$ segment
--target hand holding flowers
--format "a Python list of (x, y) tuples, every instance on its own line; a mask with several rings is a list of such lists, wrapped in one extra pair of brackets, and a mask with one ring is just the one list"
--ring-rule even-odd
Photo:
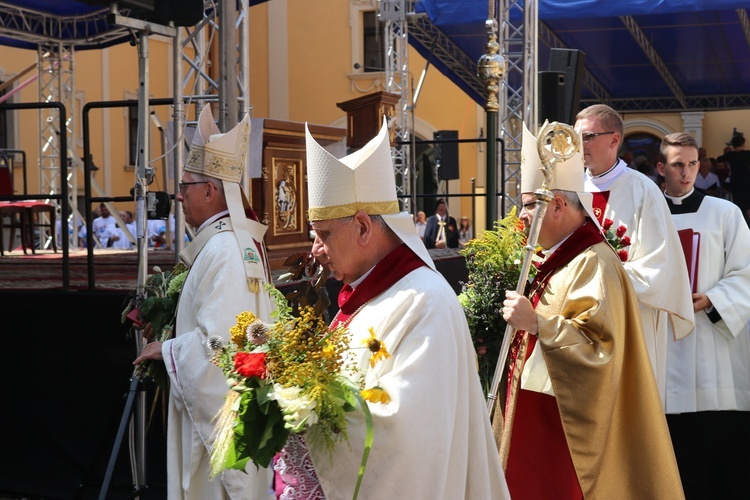
[[(153, 267), (155, 272), (148, 277), (142, 291), (133, 293), (128, 300), (122, 314), (122, 321), (132, 320), (134, 330), (148, 327), (153, 333), (153, 338), (148, 340), (161, 342), (171, 339), (174, 335), (174, 328), (177, 306), (180, 294), (186, 278), (188, 269), (183, 263), (174, 266), (171, 271), (163, 271), (157, 266)], [(139, 379), (153, 378), (160, 387), (166, 388), (167, 379), (162, 362), (154, 363), (150, 359), (139, 363), (134, 372), (134, 376)]]
[[(360, 393), (363, 388), (344, 373), (356, 373), (356, 366), (345, 366), (350, 339), (349, 333), (343, 325), (331, 330), (312, 306), (303, 306), (295, 310), (287, 304), (285, 297), (273, 287), (268, 287), (277, 305), (276, 322), (266, 325), (251, 312), (243, 312), (238, 315), (236, 325), (230, 329), (230, 342), (226, 344), (220, 336), (209, 338), (209, 345), (213, 351), (212, 361), (223, 370), (230, 389), (223, 408), (217, 418), (215, 442), (211, 453), (212, 475), (217, 475), (224, 469), (244, 469), (250, 460), (259, 467), (267, 467), (275, 455), (282, 449), (291, 433), (306, 433), (309, 446), (321, 446), (330, 452), (337, 442), (348, 439), (346, 413), (361, 407), (370, 426), (360, 476), (360, 481), (372, 441), (372, 421), (363, 396), (372, 401), (387, 403), (388, 395), (379, 386)], [(390, 356), (383, 344), (375, 338), (373, 329), (366, 347), (372, 352), (371, 365)]]

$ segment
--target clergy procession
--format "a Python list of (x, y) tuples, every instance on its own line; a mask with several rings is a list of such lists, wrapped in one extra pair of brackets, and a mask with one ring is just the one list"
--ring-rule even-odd
[(0, 0), (0, 277), (8, 339), (32, 332), (22, 350), (6, 348), (1, 499), (88, 499), (95, 488), (100, 500), (750, 500), (750, 156), (743, 133), (750, 131), (750, 1), (744, 0), (319, 0)]
[(494, 291), (506, 330), (489, 392), (477, 372), (479, 351), (467, 319), (466, 309), (437, 267), (409, 212), (399, 210), (387, 124), (362, 148), (340, 158), (323, 148), (306, 128), (309, 211), (314, 237), (312, 257), (342, 283), (336, 316), (324, 321), (298, 302), (292, 310), (270, 281), (264, 231), (239, 185), (251, 126), (247, 117), (228, 133), (220, 135), (208, 104), (202, 111), (182, 176), (178, 201), (197, 236), (179, 256), (189, 270), (179, 295), (173, 337), (162, 338), (146, 323), (143, 349), (133, 364), (159, 363), (169, 379), (168, 497), (178, 499), (601, 499), (750, 498), (750, 488), (741, 473), (750, 469), (750, 445), (750, 231), (735, 204), (697, 192), (693, 186), (699, 169), (698, 144), (688, 133), (670, 134), (663, 139), (658, 170), (665, 180), (663, 189), (616, 157), (624, 133), (621, 115), (604, 104), (583, 109), (573, 125), (546, 121), (535, 134), (524, 126), (521, 161), (522, 199), (515, 230), (522, 233), (524, 258), (517, 289)]

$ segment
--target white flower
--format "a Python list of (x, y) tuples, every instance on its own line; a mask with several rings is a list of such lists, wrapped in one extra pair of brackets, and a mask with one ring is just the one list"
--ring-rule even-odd
[(268, 396), (277, 401), (282, 410), (286, 422), (285, 427), (296, 433), (300, 432), (305, 427), (309, 427), (318, 422), (318, 416), (314, 409), (317, 403), (306, 396), (300, 395), (301, 389), (297, 386), (286, 388), (278, 384), (274, 384), (274, 392)]

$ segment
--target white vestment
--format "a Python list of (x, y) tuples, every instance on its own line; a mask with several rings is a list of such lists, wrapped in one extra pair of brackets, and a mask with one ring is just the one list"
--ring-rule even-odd
[[(349, 323), (353, 353), (360, 369), (365, 372), (366, 388), (380, 386), (391, 396), (390, 404), (368, 403), (374, 422), (374, 441), (359, 494), (359, 499), (501, 500), (509, 497), (476, 368), (476, 356), (464, 314), (455, 293), (441, 275), (427, 267), (421, 267), (404, 276), (390, 288), (367, 304)], [(327, 500), (350, 500), (356, 484), (365, 438), (364, 414), (358, 411), (347, 414), (349, 443), (337, 443), (331, 457), (319, 447), (310, 447), (310, 452)], [(370, 368), (370, 351), (362, 347), (362, 341), (370, 336), (370, 327), (392, 356)]]
[[(750, 411), (750, 339), (748, 335), (748, 322), (750, 318), (750, 231), (738, 207), (729, 201), (715, 197), (705, 196), (696, 211), (691, 213), (674, 213), (673, 218), (678, 230), (688, 228), (701, 234), (697, 278), (697, 291), (707, 295), (721, 318), (714, 324), (704, 310), (695, 313), (696, 328), (693, 335), (669, 345), (667, 353), (667, 390), (666, 413), (678, 413), (719, 410), (733, 410)], [(686, 205), (695, 206), (687, 196)]]
[(694, 317), (690, 287), (684, 255), (675, 226), (663, 195), (656, 184), (642, 173), (629, 168), (620, 160), (613, 170), (599, 177), (592, 177), (586, 171), (585, 188), (587, 192), (610, 191), (604, 217), (614, 221), (614, 227), (625, 225), (632, 244), (626, 248), (629, 257), (623, 265), (631, 279), (639, 302), (644, 336), (663, 404), (666, 392), (666, 347), (668, 342), (684, 338), (693, 331)]
[[(209, 361), (212, 351), (206, 342), (209, 338), (217, 334), (229, 342), (229, 329), (236, 324), (236, 316), (242, 311), (251, 311), (268, 323), (273, 306), (267, 293), (261, 287), (261, 293), (251, 293), (248, 289), (242, 255), (234, 231), (223, 231), (211, 236), (200, 251), (191, 266), (182, 291), (178, 305), (174, 339), (164, 342), (162, 349), (165, 364), (170, 378), (167, 463), (168, 481), (168, 495), (170, 499), (212, 500), (223, 499), (273, 499), (269, 493), (272, 477), (271, 469), (259, 469), (249, 462), (245, 472), (236, 470), (225, 471), (214, 480), (210, 480), (210, 450), (215, 423), (214, 418), (222, 407), (228, 387), (221, 369)], [(204, 225), (200, 231), (211, 230)], [(228, 224), (229, 218), (220, 219)]]

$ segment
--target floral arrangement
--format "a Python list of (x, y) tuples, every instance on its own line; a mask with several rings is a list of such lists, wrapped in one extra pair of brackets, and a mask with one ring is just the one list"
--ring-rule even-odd
[(625, 248), (631, 245), (630, 239), (626, 234), (627, 228), (625, 225), (621, 225), (614, 229), (613, 230), (614, 221), (605, 217), (601, 228), (604, 230), (606, 240), (615, 251), (622, 262), (626, 262), (629, 256), (628, 252)]
[[(505, 298), (504, 290), (516, 290), (524, 257), (527, 238), (523, 222), (517, 218), (515, 206), (506, 217), (499, 221), (495, 221), (494, 230), (486, 230), (479, 237), (469, 241), (459, 253), (465, 257), (468, 271), (468, 281), (463, 283), (459, 299), (464, 311), (477, 354), (479, 375), (485, 395), (489, 391), (507, 324), (502, 316), (502, 304)], [(535, 275), (536, 267), (531, 265), (529, 280)]]
[[(230, 331), (230, 341), (226, 344), (219, 335), (209, 339), (209, 346), (213, 351), (212, 361), (223, 370), (230, 388), (224, 405), (217, 418), (215, 442), (211, 454), (212, 475), (216, 475), (226, 468), (244, 470), (249, 460), (259, 467), (267, 467), (275, 455), (282, 449), (291, 433), (305, 433), (308, 446), (322, 446), (330, 453), (337, 441), (348, 440), (345, 413), (361, 408), (368, 423), (367, 440), (355, 496), (360, 484), (373, 436), (371, 415), (365, 401), (388, 402), (388, 395), (379, 386), (365, 391), (355, 365), (348, 361), (350, 335), (344, 325), (331, 329), (311, 305), (292, 308), (282, 293), (269, 285), (268, 289), (276, 303), (275, 323), (265, 324), (251, 312), (243, 312), (237, 316), (237, 323)], [(384, 344), (376, 339), (373, 330), (363, 344), (372, 352), (371, 365), (390, 356)]]
[[(148, 276), (141, 293), (134, 292), (129, 296), (122, 314), (122, 321), (131, 320), (133, 324), (133, 329), (140, 329), (150, 323), (154, 333), (154, 340), (159, 341), (169, 340), (173, 337), (177, 305), (182, 288), (187, 275), (188, 267), (179, 262), (171, 271), (162, 271), (158, 266), (154, 266), (154, 273)], [(160, 387), (166, 387), (167, 379), (163, 363), (155, 363), (147, 359), (136, 367), (134, 374), (140, 380), (152, 377)]]

